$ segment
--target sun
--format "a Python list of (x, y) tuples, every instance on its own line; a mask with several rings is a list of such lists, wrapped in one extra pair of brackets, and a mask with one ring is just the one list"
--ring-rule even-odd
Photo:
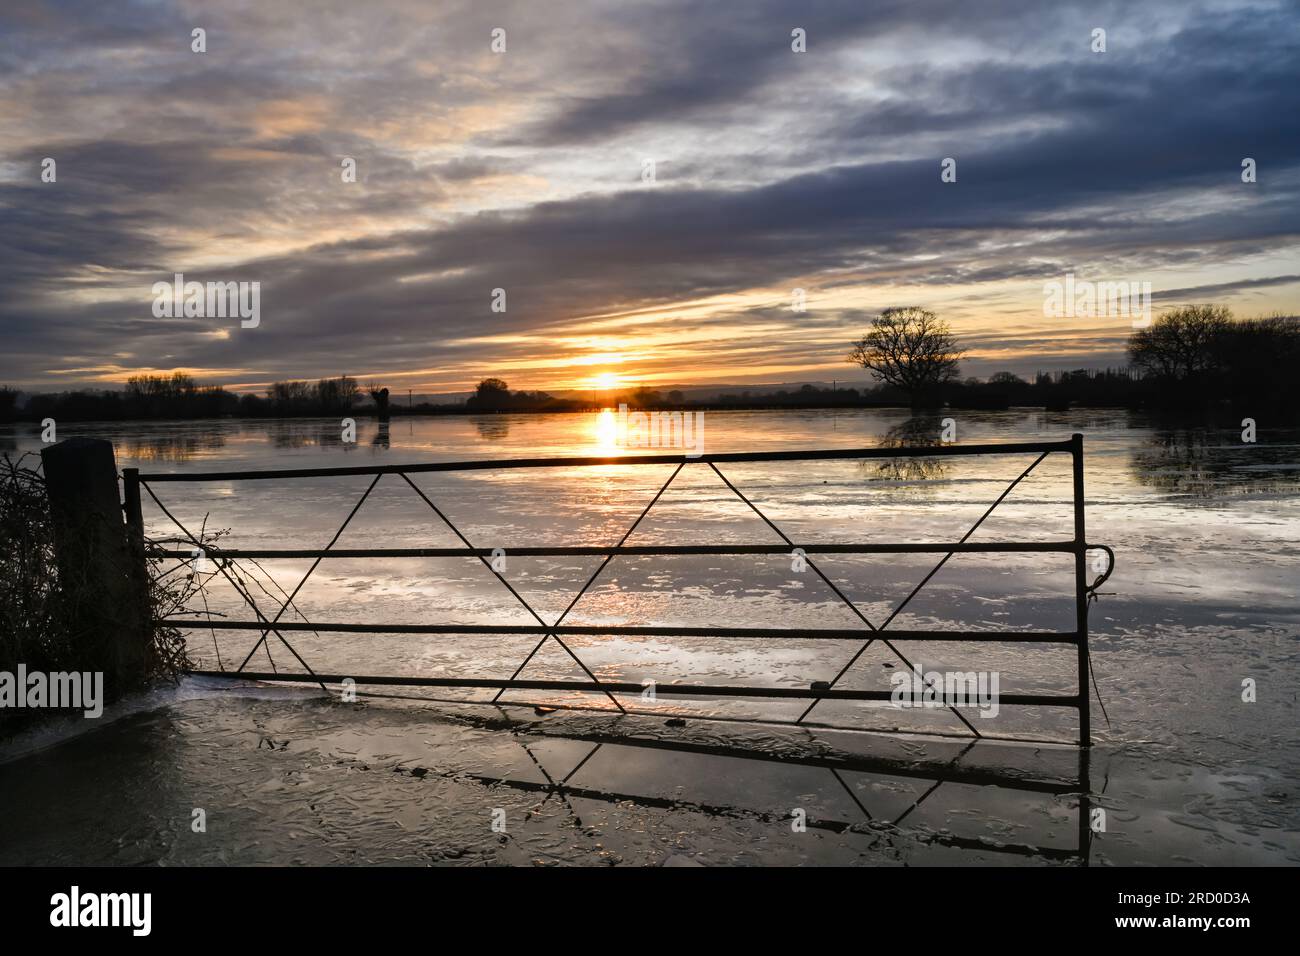
[(606, 391), (618, 388), (622, 383), (622, 378), (618, 373), (607, 371), (601, 372), (591, 377), (589, 381), (592, 388)]

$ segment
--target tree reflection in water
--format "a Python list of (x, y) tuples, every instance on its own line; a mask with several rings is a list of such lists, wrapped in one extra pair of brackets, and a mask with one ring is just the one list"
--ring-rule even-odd
[[(915, 481), (941, 479), (948, 475), (948, 467), (944, 459), (919, 457), (900, 457), (862, 461), (859, 466), (865, 478), (876, 480)], [(942, 418), (936, 414), (912, 417), (892, 428), (878, 440), (878, 446), (884, 448), (932, 447), (940, 443), (940, 435), (942, 431)]]
[(193, 433), (171, 434), (163, 433), (115, 438), (118, 457), (142, 463), (156, 462), (183, 463), (195, 458), (224, 448), (226, 444), (225, 436), (217, 431), (205, 434)]
[(1202, 426), (1159, 429), (1131, 453), (1129, 467), (1133, 479), (1143, 485), (1168, 494), (1198, 499), (1213, 500), (1255, 494), (1300, 493), (1300, 470), (1297, 466), (1296, 431), (1261, 436), (1256, 444), (1242, 442), (1240, 429), (1207, 429)]
[(507, 438), (510, 430), (508, 417), (493, 415), (491, 416), (475, 416), (473, 420), (476, 428), (483, 439), (490, 441), (495, 441)]

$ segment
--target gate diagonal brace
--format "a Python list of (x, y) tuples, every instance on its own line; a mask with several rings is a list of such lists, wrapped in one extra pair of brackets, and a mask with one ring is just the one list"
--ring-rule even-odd
[[(323, 550), (327, 552), (333, 547), (381, 479), (383, 475), (376, 475), (374, 479), (352, 509), (333, 537)], [(323, 554), (318, 556), (278, 611), (271, 623), (276, 623), (323, 560)], [(268, 631), (263, 631), (258, 641), (236, 671), (243, 671), (249, 661), (267, 637)]]
[[(965, 543), (1015, 487), (1022, 481), (1048, 456), (1049, 452), (1044, 452), (1007, 486), (999, 496), (961, 538), (958, 543)], [(879, 630), (883, 631), (938, 572), (956, 552), (947, 552), (941, 559), (884, 621)], [(833, 688), (871, 645), (876, 638), (871, 638), (858, 650), (827, 685), (827, 689)], [(818, 698), (810, 704), (795, 722), (802, 722), (822, 700)], [(979, 732), (954, 707), (949, 708), (979, 737)], [(897, 654), (910, 669), (915, 669), (883, 636), (881, 639)]]
[[(668, 487), (685, 466), (685, 462), (683, 462), (673, 469), (672, 473), (655, 494), (654, 498), (650, 498), (650, 503), (641, 509), (641, 513), (628, 529), (623, 534), (615, 546), (616, 549), (626, 544), (628, 539), (641, 523), (641, 521), (650, 511), (668, 489)], [(595, 570), (578, 591), (568, 605), (555, 621), (552, 627), (559, 627), (564, 621), (564, 620), (582, 598), (601, 573), (614, 558), (614, 553), (604, 555), (604, 559)], [(555, 637), (555, 640), (559, 640), (559, 635), (543, 635), (542, 638), (532, 650), (529, 650), (528, 654), (510, 676), (511, 681), (524, 672), (524, 669), (542, 647), (546, 642), (547, 637)], [(499, 688), (493, 697), (494, 702), (500, 700), (502, 693), (506, 692), (506, 687)], [(619, 708), (624, 713), (628, 713), (620, 703)]]
[[(682, 470), (686, 462), (681, 462), (677, 467), (617, 543), (614, 548), (620, 548), (624, 544)], [(552, 626), (558, 627), (565, 619), (614, 557), (612, 552), (605, 556), (601, 563), (590, 576)], [(532, 658), (540, 649), (548, 637), (554, 637), (559, 642), (559, 635), (544, 635), (511, 675), (511, 680), (517, 678)], [(499, 689), (493, 698), (494, 702), (500, 699), (505, 687)], [(620, 711), (626, 713), (626, 709), (619, 704)]]
[[(610, 553), (574, 597), (564, 611), (553, 624), (548, 624), (531, 605), (483, 555), (477, 555), (480, 561), (509, 591), (515, 598), (533, 617), (542, 627), (558, 627), (614, 556)], [(548, 639), (554, 639), (579, 666), (594, 683), (601, 683), (599, 679), (564, 641), (556, 634), (552, 632), (544, 635), (517, 667), (510, 679), (514, 681)], [(468, 548), (473, 549), (471, 542), (444, 513), (404, 472), (401, 476), (420, 497), (461, 541)], [(684, 461), (675, 470), (634, 522), (615, 547), (621, 547), (681, 470)], [(605, 691), (606, 695), (621, 713), (626, 713), (625, 707), (612, 693)], [(504, 688), (500, 688), (492, 699), (493, 703), (499, 699)]]
[[(245, 589), (230, 575), (225, 561), (218, 564), (218, 569), (235, 591), (243, 597), (260, 621), (266, 624), (269, 630), (275, 633), (277, 637), (312, 677), (316, 679), (316, 674), (280, 631), (274, 627), (284, 609), (283, 606), (274, 620), (268, 619), (249, 592)], [(161, 502), (148, 484), (142, 480), (141, 484), (159, 508), (186, 536), (199, 549), (203, 548), (202, 544)], [(240, 666), (241, 671), (265, 640), (268, 632), (263, 632), (262, 637)], [(324, 683), (318, 679), (317, 683), (328, 695), (329, 691)], [(288, 605), (293, 600), (291, 596), (284, 606)]]
[[(805, 557), (806, 562), (841, 601), (872, 632), (878, 634), (881, 629), (877, 629), (861, 611), (830, 579), (815, 563), (811, 558)], [(793, 548), (794, 542), (730, 481), (721, 472), (713, 462), (708, 463), (718, 476), (737, 497), (747, 505), (787, 544)], [(911, 670), (915, 669), (908, 659), (894, 644), (884, 637), (879, 637), (901, 662)], [(949, 705), (949, 710), (977, 737), (982, 736), (975, 727), (955, 706)], [(796, 722), (800, 722), (819, 701), (815, 700)], [(858, 657), (876, 638), (872, 637), (858, 653)], [(839, 681), (847, 667), (834, 680)], [(834, 681), (827, 688), (833, 687)]]

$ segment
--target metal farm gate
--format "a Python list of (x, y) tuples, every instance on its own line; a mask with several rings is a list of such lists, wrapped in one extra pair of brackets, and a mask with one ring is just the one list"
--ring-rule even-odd
[[(882, 641), (908, 668), (913, 666), (898, 645), (914, 642), (1007, 642), (1074, 646), (1078, 689), (1070, 694), (1002, 694), (1000, 705), (1064, 707), (1079, 711), (1078, 745), (1091, 746), (1087, 617), (1089, 599), (1114, 568), (1114, 555), (1107, 546), (1089, 544), (1086, 539), (1082, 434), (1065, 441), (897, 448), (868, 448), (760, 453), (511, 459), (308, 469), (142, 474), (136, 469), (124, 469), (126, 523), (137, 541), (143, 542), (142, 489), (203, 555), (216, 560), (216, 567), (246, 603), (254, 620), (159, 621), (180, 628), (260, 631), (260, 636), (236, 671), (194, 671), (195, 675), (319, 683), (323, 689), (350, 679), (356, 685), (495, 689), (494, 704), (511, 689), (604, 693), (620, 713), (632, 713), (616, 695), (642, 693), (641, 683), (601, 681), (564, 640), (577, 635), (832, 640), (859, 645), (836, 674), (806, 687), (684, 684), (656, 685), (655, 694), (667, 697), (723, 697), (807, 699), (809, 704), (794, 724), (802, 724), (822, 700), (888, 701), (892, 692), (842, 689), (836, 685), (873, 642)], [(586, 468), (611, 465), (626, 466), (676, 465), (669, 477), (614, 546), (512, 547), (511, 556), (603, 556), (603, 560), (555, 621), (546, 622), (492, 564), (493, 549), (474, 545), (411, 478), (411, 474), (535, 468)], [(959, 539), (948, 543), (891, 543), (801, 544), (792, 540), (722, 472), (720, 465), (745, 463), (1016, 455), (1036, 456)], [(808, 566), (862, 623), (854, 628), (566, 625), (569, 613), (615, 557), (631, 555), (786, 555), (801, 548)], [(407, 558), (412, 557), (456, 557), (480, 560), (537, 623), (528, 625), (466, 625), (420, 622), (400, 624), (282, 621), (283, 614), (323, 559), (331, 558)], [(153, 490), (160, 483), (279, 480), (361, 475), (374, 477), (330, 541), (321, 549), (225, 549), (206, 546), (176, 519)], [(1073, 554), (1074, 560), (1075, 626), (1069, 631), (963, 630), (889, 630), (894, 619), (955, 554), (999, 552)], [(508, 677), (490, 678), (324, 674), (315, 672), (285, 636), (295, 631), (435, 635), (493, 634), (534, 635), (539, 640)], [(726, 487), (771, 529), (779, 543), (632, 546), (625, 543), (687, 465), (711, 469)], [(1072, 461), (1074, 529), (1071, 539), (1046, 542), (975, 543), (969, 540), (994, 510), (1042, 461), (1052, 454), (1068, 454)], [(405, 482), (460, 540), (462, 547), (345, 549), (333, 547), (381, 479), (389, 474)], [(934, 553), (940, 559), (884, 621), (874, 623), (817, 567), (813, 554), (905, 554)], [(231, 563), (243, 559), (316, 559), (280, 607), (266, 612), (230, 572)], [(548, 639), (556, 642), (586, 673), (588, 681), (524, 680), (520, 674)], [(248, 662), (271, 634), (281, 641), (305, 670), (305, 674), (247, 671)], [(1107, 569), (1089, 585), (1086, 552), (1094, 547), (1108, 554)], [(190, 560), (196, 551), (150, 547), (152, 556)], [(943, 700), (976, 738), (982, 735), (946, 696)]]

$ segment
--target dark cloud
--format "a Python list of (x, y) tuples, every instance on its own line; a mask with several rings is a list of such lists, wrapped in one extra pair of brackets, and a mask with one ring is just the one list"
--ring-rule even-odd
[(1190, 298), (1207, 298), (1227, 292), (1232, 292), (1300, 283), (1300, 274), (1289, 274), (1255, 279), (1251, 279), (1185, 288), (1164, 290), (1153, 294), (1153, 300), (1184, 300)]
[[(127, 364), (248, 370), (224, 378), (449, 368), (527, 358), (538, 345), (511, 337), (559, 334), (581, 319), (803, 285), (820, 289), (982, 286), (1090, 270), (1136, 280), (1164, 267), (1212, 270), (1296, 246), (1300, 183), (1300, 24), (1290, 8), (1248, 4), (1233, 9), (1100, 7), (847, 2), (814, 4), (663, 4), (648, 8), (477, 6), (440, 21), (419, 5), (375, 3), (333, 29), (269, 3), (247, 19), (217, 4), (212, 34), (240, 57), (187, 55), (188, 21), (175, 7), (140, 5), (108, 17), (97, 4), (23, 5), (2, 15), (0, 86), (21, 134), (0, 146), (0, 318), (6, 341), (0, 380), (40, 381), (51, 368)], [(720, 361), (823, 364), (839, 361), (838, 335), (867, 321), (852, 308), (805, 316), (718, 306), (716, 339), (698, 349)], [(149, 287), (180, 270), (193, 278), (261, 282), (263, 326), (218, 337), (219, 320), (154, 320)], [(1156, 292), (1164, 300), (1300, 284), (1300, 277), (1272, 267), (1269, 275)], [(626, 143), (642, 137), (664, 155), (660, 184), (641, 185)], [(510, 24), (514, 59), (490, 60), (486, 29)], [(744, 340), (755, 321), (783, 323), (808, 336)], [(337, 189), (340, 156), (358, 158), (359, 183)], [(1091, 25), (1110, 27), (1108, 53), (1087, 51)], [(42, 94), (74, 110), (66, 123), (42, 113)], [(810, 54), (789, 53), (789, 30), (808, 29)], [(59, 183), (39, 183), (39, 160), (58, 158)], [(1090, 340), (1101, 355), (1119, 354), (1118, 341), (1097, 330)], [(1241, 157), (1257, 159), (1260, 182), (1240, 183)], [(939, 159), (957, 158), (958, 183), (940, 182)], [(508, 289), (509, 312), (488, 312), (493, 288)], [(1028, 349), (1030, 334), (1000, 341), (999, 349)], [(74, 83), (65, 64), (79, 56), (88, 72)]]

